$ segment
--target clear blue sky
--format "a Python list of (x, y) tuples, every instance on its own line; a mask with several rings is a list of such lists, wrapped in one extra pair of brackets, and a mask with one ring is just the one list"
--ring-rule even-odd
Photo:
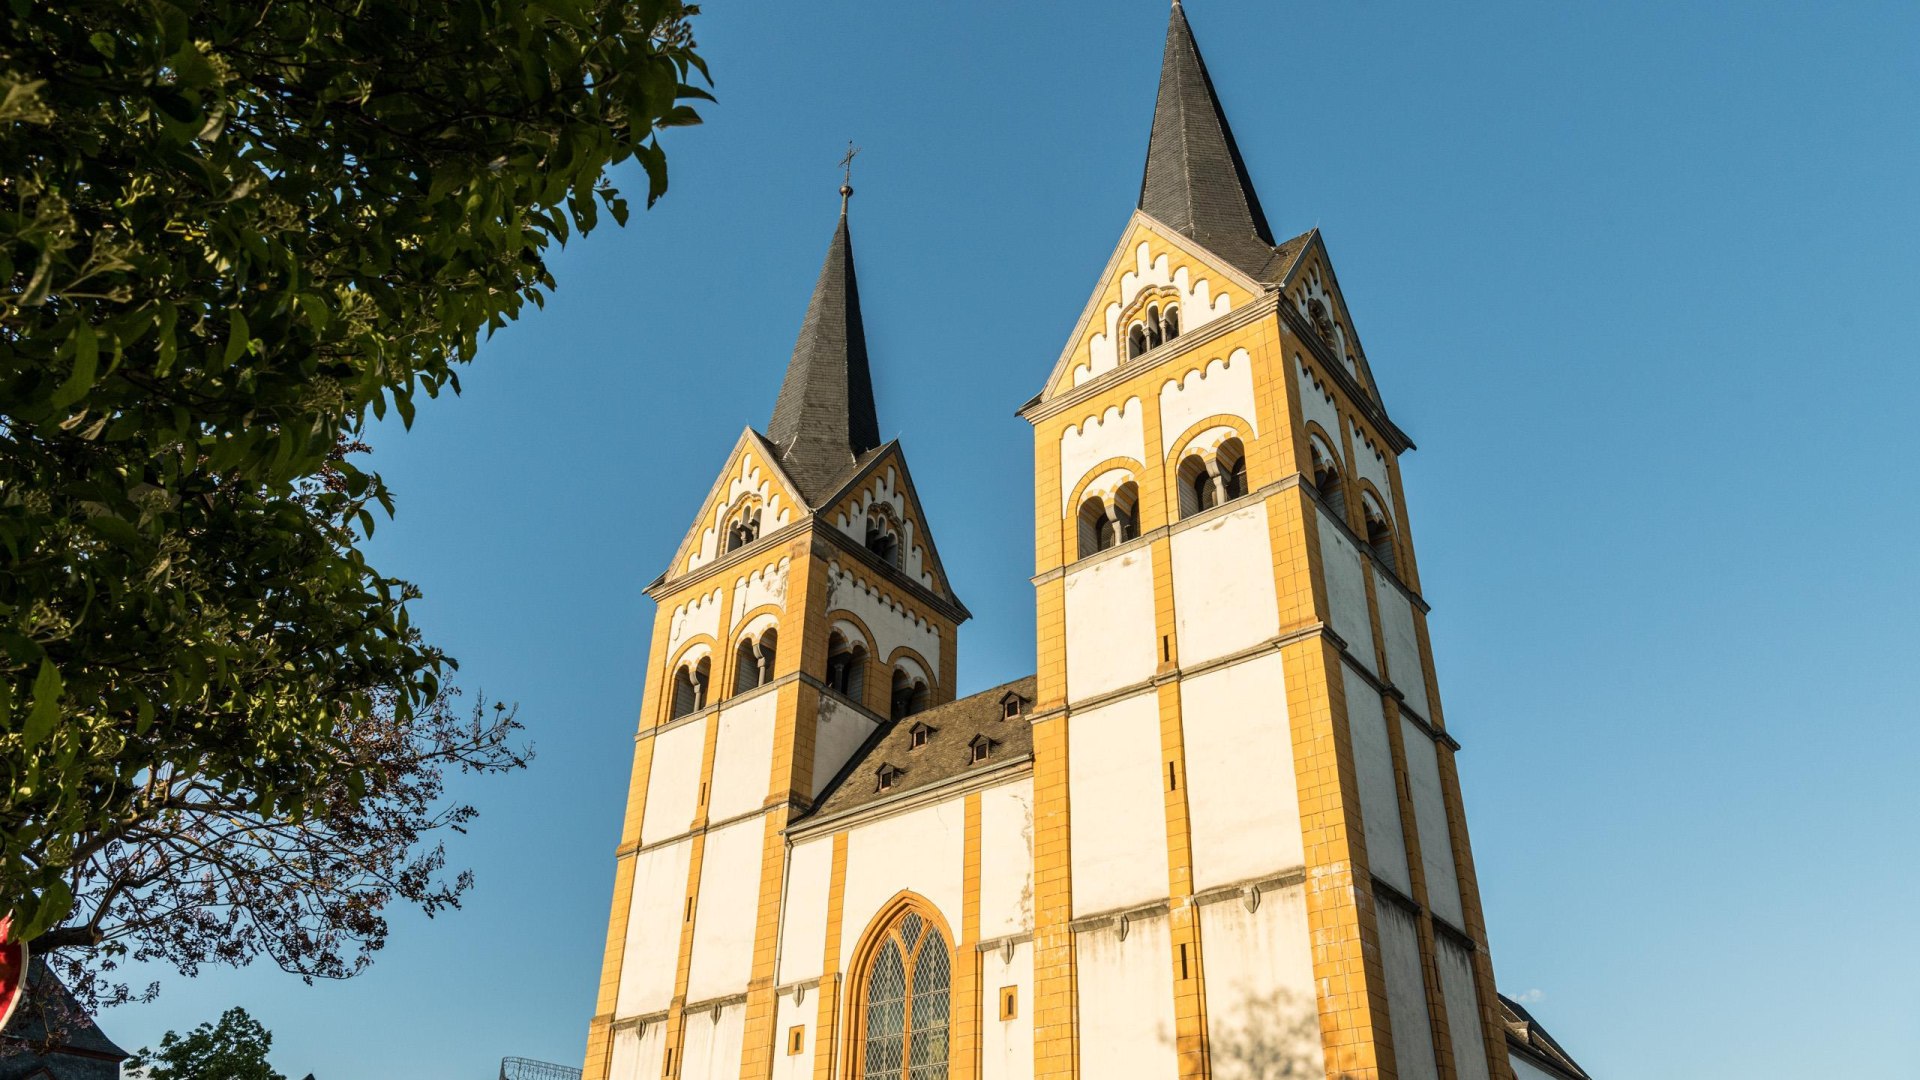
[[(1920, 6), (1601, 4), (1366, 5), (1193, 0), (1189, 13), (1276, 232), (1323, 228), (1389, 410), (1421, 447), (1403, 462), (1447, 714), (1455, 734), (1496, 972), (1601, 1080), (1911, 1074), (1920, 1046), (1916, 934), (1920, 507), (1909, 438), (1920, 373)], [(243, 1002), (276, 1031), (276, 1063), (295, 1077), (484, 1080), (507, 1053), (577, 1063), (593, 1001), (652, 607), (640, 589), (663, 568), (743, 424), (765, 424), (835, 217), (838, 156), (849, 136), (861, 144), (852, 221), (884, 434), (903, 436), (955, 587), (977, 616), (960, 636), (962, 692), (1032, 671), (1030, 431), (1011, 411), (1039, 388), (1134, 205), (1167, 13), (1158, 0), (996, 3), (711, 4), (699, 27), (721, 97), (704, 126), (669, 137), (674, 190), (656, 210), (577, 242), (554, 260), (558, 296), (486, 345), (460, 399), (424, 408), (414, 432), (382, 431), (376, 461), (401, 497), (375, 544), (379, 565), (426, 588), (417, 620), (463, 661), (462, 683), (520, 703), (540, 756), (529, 774), (462, 787), (483, 815), (452, 852), (479, 880), (467, 910), (432, 921), (402, 915), (391, 946), (364, 978), (312, 988), (269, 968), (169, 981), (158, 1004), (108, 1014), (107, 1030), (132, 1047)]]

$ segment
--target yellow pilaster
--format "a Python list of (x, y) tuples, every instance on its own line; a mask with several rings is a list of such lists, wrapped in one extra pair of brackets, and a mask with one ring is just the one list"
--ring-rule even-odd
[(950, 1080), (977, 1080), (981, 1072), (982, 986), (982, 956), (978, 949), (980, 916), (981, 846), (981, 794), (975, 791), (966, 796), (964, 803), (962, 920), (955, 948), (952, 982)]
[(831, 1080), (835, 1062), (840, 1054), (840, 1027), (837, 1016), (839, 1003), (843, 995), (840, 962), (848, 834), (840, 831), (834, 835), (822, 971), (823, 975), (818, 990), (818, 1002), (814, 1041), (815, 1051), (814, 1064), (815, 1080)]

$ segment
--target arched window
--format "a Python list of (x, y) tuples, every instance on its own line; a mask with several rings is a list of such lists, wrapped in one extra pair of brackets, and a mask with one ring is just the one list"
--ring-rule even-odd
[(695, 665), (682, 664), (676, 670), (673, 683), (673, 697), (670, 718), (675, 718), (689, 714), (706, 706), (710, 664), (709, 658), (702, 657)]
[(1236, 438), (1228, 438), (1215, 451), (1215, 470), (1219, 478), (1224, 500), (1233, 500), (1248, 493), (1245, 453), (1241, 441)]
[(858, 1041), (859, 1061), (854, 1073), (863, 1080), (947, 1080), (951, 961), (947, 940), (932, 922), (911, 909), (884, 931), (859, 985), (864, 1001), (859, 1013), (863, 1027)]
[(729, 524), (727, 535), (726, 550), (730, 552), (753, 542), (758, 538), (761, 519), (761, 513), (758, 507), (749, 505), (738, 512)]
[(1394, 531), (1384, 509), (1372, 493), (1362, 491), (1362, 505), (1365, 518), (1367, 544), (1377, 559), (1391, 571), (1397, 574), (1397, 563), (1395, 554)]
[(1139, 499), (1137, 485), (1130, 481), (1121, 485), (1115, 492), (1108, 508), (1108, 515), (1113, 520), (1114, 544), (1124, 543), (1139, 537)]
[(1170, 341), (1178, 337), (1180, 330), (1179, 312), (1177, 306), (1169, 306), (1163, 313), (1162, 320), (1165, 340)]
[(1337, 457), (1331, 447), (1317, 434), (1310, 434), (1310, 447), (1313, 485), (1323, 500), (1344, 515), (1344, 496), (1342, 491), (1340, 470)]
[(1096, 496), (1086, 499), (1082, 504), (1078, 518), (1079, 531), (1079, 554), (1082, 558), (1114, 546), (1113, 523), (1108, 515), (1104, 500)]
[(896, 720), (924, 711), (928, 701), (928, 690), (926, 682), (901, 668), (896, 668), (892, 676), (890, 716)]
[(1142, 355), (1148, 348), (1148, 340), (1145, 328), (1139, 324), (1135, 324), (1128, 332), (1128, 357), (1133, 358)]
[(849, 643), (843, 635), (836, 631), (830, 634), (827, 669), (828, 686), (854, 702), (864, 702), (865, 650), (858, 642)]
[(867, 526), (865, 547), (890, 565), (898, 565), (898, 545), (897, 538), (893, 532), (881, 523), (870, 520)]
[(1153, 305), (1148, 308), (1146, 319), (1146, 333), (1149, 348), (1158, 348), (1164, 341), (1164, 332), (1160, 317), (1160, 310), (1157, 305)]
[(1198, 453), (1188, 455), (1182, 460), (1178, 473), (1178, 492), (1182, 519), (1220, 505), (1221, 498), (1211, 465)]
[(1326, 307), (1318, 298), (1308, 300), (1307, 311), (1309, 320), (1318, 335), (1330, 346), (1337, 346), (1335, 325), (1328, 312)]
[(749, 638), (742, 640), (736, 650), (734, 694), (762, 686), (771, 680), (774, 666), (777, 631), (769, 627), (757, 640)]

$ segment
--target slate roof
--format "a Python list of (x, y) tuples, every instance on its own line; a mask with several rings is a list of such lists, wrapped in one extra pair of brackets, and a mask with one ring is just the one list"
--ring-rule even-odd
[(1139, 209), (1197, 242), (1256, 280), (1269, 283), (1279, 281), (1309, 237), (1308, 233), (1277, 246), (1180, 2), (1172, 5), (1157, 99), (1138, 205)]
[[(1031, 709), (1038, 681), (1030, 675), (881, 726), (833, 780), (808, 817), (825, 817), (888, 800), (959, 777), (970, 771), (985, 770), (1032, 754)], [(995, 742), (987, 762), (972, 762), (972, 742), (981, 734)], [(879, 791), (877, 773), (882, 764), (892, 765), (899, 772), (890, 790)], [(1010, 691), (1023, 699), (1021, 716), (1004, 718), (1002, 702)], [(922, 747), (911, 747), (912, 730), (922, 723), (934, 729)]]
[(1573, 1080), (1590, 1080), (1589, 1076), (1539, 1024), (1525, 1008), (1503, 994), (1497, 994), (1510, 1044), (1522, 1050)]
[(845, 203), (817, 281), (765, 436), (781, 453), (781, 465), (800, 488), (800, 495), (813, 505), (866, 453), (881, 445)]
[[(121, 1061), (130, 1055), (108, 1038), (43, 961), (36, 958), (30, 963), (27, 994), (0, 1034), (0, 1080), (50, 1076), (57, 1080), (117, 1080)], [(47, 1050), (50, 1032), (56, 1048)]]

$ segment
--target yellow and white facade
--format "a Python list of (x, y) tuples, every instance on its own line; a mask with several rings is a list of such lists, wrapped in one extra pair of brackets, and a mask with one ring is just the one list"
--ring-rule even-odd
[(586, 1080), (1324, 1077), (1345, 1080), (1494, 1080), (1584, 1077), (1572, 1063), (1527, 1049), (1496, 992), (1454, 757), (1438, 691), (1398, 462), (1411, 443), (1387, 416), (1318, 232), (1274, 244), (1176, 3), (1142, 199), (1043, 391), (1021, 410), (1035, 431), (1036, 676), (956, 701), (955, 629), (968, 616), (946, 580), (899, 445), (877, 445), (844, 213), (769, 435), (745, 430), (669, 571), (649, 589), (658, 606)]

